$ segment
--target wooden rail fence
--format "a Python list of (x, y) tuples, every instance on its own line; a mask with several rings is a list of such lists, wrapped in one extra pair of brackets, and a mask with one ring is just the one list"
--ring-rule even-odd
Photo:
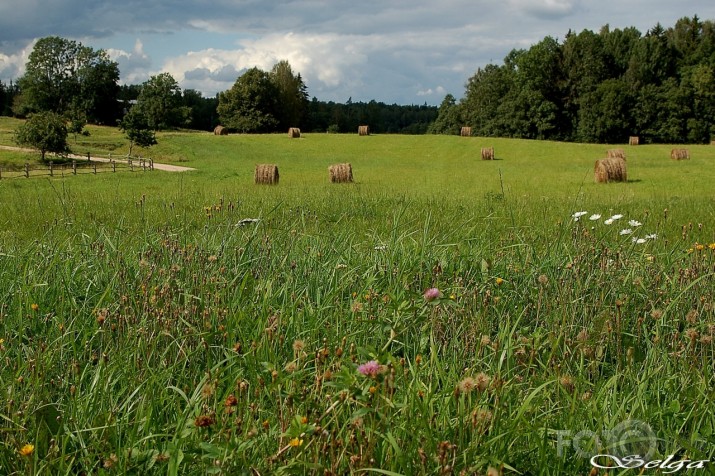
[(32, 165), (26, 162), (22, 168), (4, 169), (0, 168), (0, 179), (13, 178), (26, 178), (46, 176), (53, 177), (62, 177), (81, 174), (91, 174), (95, 175), (99, 173), (110, 172), (114, 173), (124, 171), (141, 171), (145, 172), (154, 170), (154, 164), (153, 159), (149, 159), (138, 157), (133, 157), (118, 159), (98, 157), (92, 158), (88, 152), (86, 160), (80, 160), (74, 159), (70, 162), (64, 161), (60, 163), (55, 163), (51, 161), (45, 165)]

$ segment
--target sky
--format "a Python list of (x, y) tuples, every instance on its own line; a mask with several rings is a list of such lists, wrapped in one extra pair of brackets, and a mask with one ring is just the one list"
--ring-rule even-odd
[(715, 20), (715, 1), (707, 0), (279, 0), (0, 0), (0, 80), (6, 83), (21, 76), (36, 39), (52, 35), (74, 40), (95, 49), (104, 49), (119, 66), (122, 84), (139, 84), (158, 73), (169, 72), (184, 89), (196, 89), (208, 97), (230, 88), (243, 71), (254, 66), (268, 72), (277, 61), (288, 60), (295, 74), (300, 73), (311, 96), (323, 101), (377, 101), (386, 103), (439, 105), (447, 93), (462, 98), (467, 80), (479, 69), (490, 63), (500, 64), (512, 49), (528, 48), (548, 35), (562, 42), (568, 31), (599, 30), (606, 24), (614, 28), (636, 27), (643, 34), (658, 23), (667, 28), (674, 25), (679, 18), (697, 16), (702, 20)]

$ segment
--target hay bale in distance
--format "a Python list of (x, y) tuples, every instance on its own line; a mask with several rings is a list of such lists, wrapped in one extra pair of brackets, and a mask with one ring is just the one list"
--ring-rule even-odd
[(637, 136), (630, 136), (629, 139), (629, 145), (634, 146), (639, 145), (639, 137)]
[(219, 125), (215, 127), (214, 131), (214, 135), (228, 135), (228, 129), (223, 126)]
[(686, 160), (690, 159), (689, 152), (687, 149), (672, 149), (671, 152), (671, 159), (676, 160)]
[(599, 183), (618, 182), (623, 182), (627, 181), (626, 161), (620, 158), (605, 158), (607, 159), (596, 160), (594, 170), (595, 182)]
[(290, 127), (288, 131), (288, 136), (291, 138), (299, 138), (301, 137), (301, 133), (299, 128)]
[(460, 132), (460, 136), (465, 137), (469, 137), (472, 135), (472, 131), (471, 127), (465, 126), (463, 127), (462, 127)]
[(257, 164), (255, 170), (254, 178), (256, 184), (278, 184), (279, 180), (279, 174), (277, 165), (271, 164)]
[(494, 160), (495, 157), (494, 152), (494, 147), (489, 147), (487, 148), (482, 148), (481, 151), (481, 159), (484, 160)]
[(369, 126), (365, 125), (360, 125), (358, 129), (358, 132), (359, 136), (368, 136), (369, 134)]
[(353, 183), (353, 176), (352, 167), (350, 163), (342, 163), (340, 164), (336, 164), (329, 166), (330, 181), (333, 183)]
[(623, 149), (609, 149), (607, 152), (607, 158), (619, 158), (625, 160), (626, 160), (626, 158), (625, 153)]

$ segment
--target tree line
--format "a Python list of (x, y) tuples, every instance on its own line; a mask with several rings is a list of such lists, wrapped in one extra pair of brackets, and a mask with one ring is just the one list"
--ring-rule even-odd
[(694, 17), (679, 19), (673, 27), (666, 29), (659, 24), (642, 35), (636, 28), (610, 29), (607, 24), (597, 33), (587, 30), (577, 33), (569, 31), (562, 43), (549, 36), (528, 49), (515, 49), (508, 54), (501, 65), (491, 64), (479, 69), (468, 81), (464, 97), (459, 102), (451, 95), (447, 95), (439, 108), (439, 115), (430, 130), (435, 133), (458, 133), (461, 126), (470, 126), (474, 135), (605, 143), (625, 142), (629, 136), (639, 136), (642, 142), (665, 143), (708, 143), (715, 134), (715, 23)]
[(176, 128), (211, 130), (219, 124), (237, 132), (268, 132), (283, 131), (290, 127), (298, 127), (306, 131), (354, 132), (360, 124), (369, 124), (374, 132), (405, 133), (424, 133), (437, 116), (437, 107), (388, 105), (371, 101), (367, 103), (354, 103), (349, 99), (346, 104), (319, 101), (314, 97), (310, 102), (307, 88), (300, 74), (294, 73), (288, 61), (280, 61), (268, 72), (253, 67), (241, 74), (231, 88), (212, 97), (203, 97), (201, 92), (191, 89), (182, 90), (176, 80), (168, 73), (157, 74), (140, 85), (119, 85), (119, 65), (110, 59), (104, 50), (95, 50), (78, 42), (58, 37), (46, 37), (36, 43), (29, 57), (24, 75), (15, 82), (7, 85), (0, 82), (0, 114), (28, 118), (31, 114), (50, 112), (65, 119), (69, 131), (79, 133), (86, 123), (123, 126), (154, 131)]

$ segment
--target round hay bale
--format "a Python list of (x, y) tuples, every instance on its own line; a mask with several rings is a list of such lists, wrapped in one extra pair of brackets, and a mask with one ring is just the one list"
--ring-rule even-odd
[(288, 136), (291, 138), (300, 138), (301, 136), (301, 132), (299, 128), (290, 127), (288, 131)]
[(330, 181), (333, 183), (353, 183), (353, 176), (352, 167), (350, 163), (343, 163), (341, 164), (336, 164), (329, 166)]
[(640, 145), (639, 144), (639, 137), (637, 136), (630, 136), (629, 139), (629, 145), (634, 146)]
[(671, 159), (674, 160), (688, 160), (690, 159), (689, 152), (687, 149), (672, 149), (671, 152)]
[(463, 127), (462, 127), (460, 132), (460, 136), (465, 137), (469, 137), (472, 135), (472, 131), (471, 127), (465, 126)]
[(358, 132), (359, 136), (367, 136), (370, 134), (369, 131), (369, 126), (365, 125), (360, 125), (358, 129)]
[(627, 180), (626, 161), (619, 158), (607, 158), (605, 159), (597, 160), (594, 169), (595, 182), (599, 183), (618, 182), (626, 182)]
[(277, 165), (271, 164), (257, 164), (255, 170), (254, 178), (256, 184), (278, 184), (279, 180), (279, 173)]
[(625, 153), (623, 149), (609, 149), (607, 152), (607, 158), (619, 158), (624, 160), (625, 162), (626, 158)]
[(219, 125), (214, 129), (214, 134), (217, 135), (228, 135), (228, 129), (223, 126)]
[(488, 148), (482, 148), (481, 151), (481, 159), (484, 160), (494, 160), (495, 157), (494, 152), (494, 147), (490, 147)]

